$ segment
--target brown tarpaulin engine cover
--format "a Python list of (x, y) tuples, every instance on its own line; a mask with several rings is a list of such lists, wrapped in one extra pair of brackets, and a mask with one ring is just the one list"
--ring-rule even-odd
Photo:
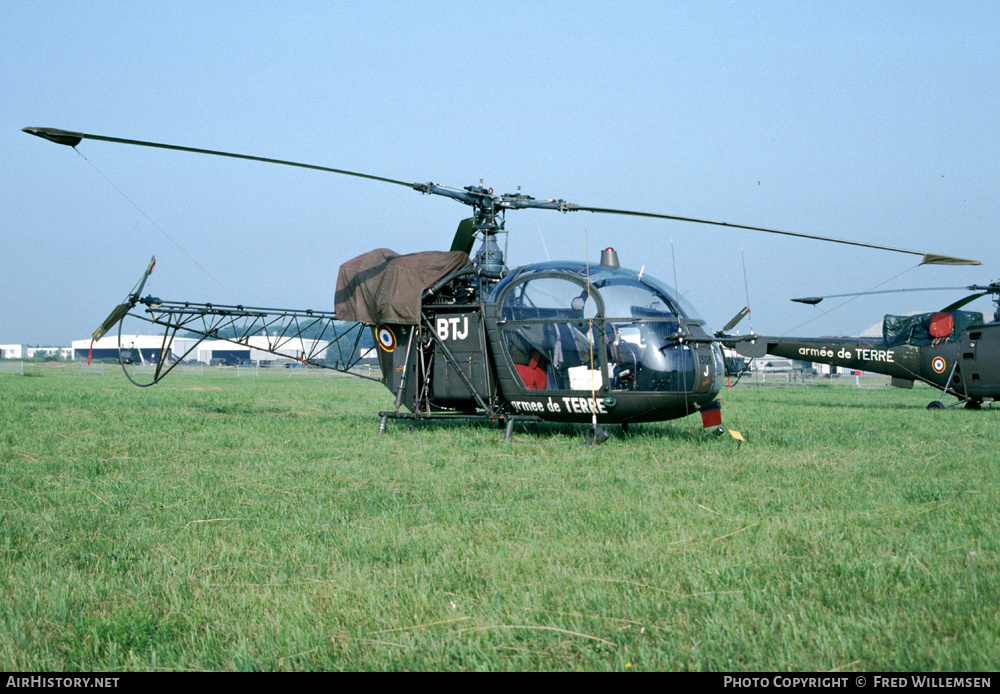
[(389, 324), (416, 325), (420, 323), (422, 292), (440, 279), (470, 264), (469, 254), (459, 251), (432, 251), (403, 255), (385, 248), (374, 250), (343, 263), (339, 271), (335, 299), (335, 312), (338, 320), (360, 322), (369, 325)]

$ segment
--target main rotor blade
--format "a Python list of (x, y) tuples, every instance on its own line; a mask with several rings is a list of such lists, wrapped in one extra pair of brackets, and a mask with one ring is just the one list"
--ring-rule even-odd
[(74, 147), (86, 139), (205, 154), (291, 166), (340, 174), (404, 186), (423, 193), (445, 196), (478, 209), (498, 207), (502, 209), (550, 209), (564, 212), (577, 211), (645, 217), (687, 222), (763, 232), (921, 256), (921, 264), (958, 265), (981, 265), (980, 261), (894, 247), (789, 231), (667, 214), (576, 205), (562, 200), (537, 200), (519, 193), (515, 195), (493, 196), (492, 192), (481, 187), (471, 186), (459, 190), (432, 183), (407, 182), (389, 178), (335, 168), (243, 154), (89, 134), (51, 128), (27, 127), (22, 131), (59, 144)]
[(970, 295), (953, 303), (941, 310), (941, 312), (950, 312), (955, 311), (981, 297), (986, 296), (990, 292), (982, 292)]
[(174, 145), (103, 136), (49, 128), (25, 127), (22, 131), (59, 144), (75, 147), (84, 139), (103, 141), (140, 146), (189, 152), (234, 158), (318, 170), (379, 181), (417, 189), (427, 184), (413, 183), (362, 173), (310, 164), (228, 152)]
[(866, 292), (851, 293), (813, 297), (794, 298), (790, 301), (813, 305), (820, 303), (822, 300), (830, 298), (841, 298), (862, 296), (869, 295), (927, 291), (952, 291), (970, 289), (974, 289), (976, 286), (962, 286), (958, 287), (910, 288), (906, 289), (883, 290)]
[(637, 216), (688, 222), (783, 235), (842, 244), (888, 251), (922, 256), (921, 264), (964, 265), (981, 265), (980, 261), (887, 246), (824, 236), (725, 222), (689, 217), (647, 212), (583, 206), (572, 204), (564, 204), (561, 211), (586, 211), (597, 213)]

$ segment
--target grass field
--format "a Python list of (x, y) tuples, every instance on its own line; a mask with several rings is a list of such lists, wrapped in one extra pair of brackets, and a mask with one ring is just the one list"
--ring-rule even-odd
[(518, 429), (508, 445), (497, 428), (479, 425), (391, 425), (388, 435), (378, 437), (375, 410), (391, 407), (392, 396), (376, 383), (332, 377), (175, 377), (152, 389), (135, 389), (111, 368), (104, 376), (81, 376), (73, 366), (55, 364), (0, 378), (0, 659), (9, 670), (416, 670), (996, 670), (1000, 648), (998, 545), (1000, 541), (1000, 411), (926, 411), (935, 391), (843, 388), (738, 388), (724, 392), (723, 423), (742, 432), (748, 444), (704, 434), (697, 418), (638, 426), (598, 447), (581, 446), (583, 428), (548, 425)]

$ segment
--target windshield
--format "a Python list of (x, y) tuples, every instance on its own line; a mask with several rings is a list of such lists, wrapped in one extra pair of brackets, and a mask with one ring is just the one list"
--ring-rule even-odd
[(501, 300), (500, 315), (504, 323), (502, 332), (507, 350), (526, 389), (585, 390), (690, 391), (695, 381), (695, 359), (689, 346), (676, 343), (683, 331), (681, 319), (692, 319), (692, 311), (674, 299), (667, 286), (627, 269), (591, 266), (589, 288), (584, 264), (548, 263), (525, 268), (500, 284), (491, 299)]
[[(647, 274), (624, 268), (614, 268), (598, 265), (587, 265), (583, 263), (566, 261), (555, 261), (522, 267), (512, 272), (494, 288), (490, 300), (495, 302), (509, 285), (543, 273), (550, 274), (567, 273), (580, 280), (584, 298), (586, 298), (586, 284), (588, 277), (592, 287), (599, 289), (607, 304), (613, 304), (606, 315), (632, 316), (631, 306), (641, 309), (666, 310), (679, 317), (701, 321), (696, 309), (669, 285)], [(542, 291), (549, 291), (553, 284), (546, 288), (533, 288)], [(573, 293), (574, 289), (567, 288), (561, 291)], [(571, 300), (574, 296), (566, 296)]]

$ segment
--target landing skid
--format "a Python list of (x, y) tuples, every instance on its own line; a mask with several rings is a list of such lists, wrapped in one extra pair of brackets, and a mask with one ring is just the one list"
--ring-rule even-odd
[(598, 445), (610, 438), (610, 433), (602, 427), (591, 427), (587, 429), (585, 436), (585, 445)]
[(504, 427), (504, 441), (511, 440), (514, 426), (516, 422), (540, 422), (545, 420), (535, 415), (502, 415), (446, 413), (428, 414), (405, 412), (379, 412), (380, 419), (379, 434), (385, 434), (387, 429), (389, 419), (398, 419), (416, 421), (454, 420), (499, 421)]
[(965, 399), (960, 399), (950, 405), (946, 405), (943, 401), (944, 394), (941, 399), (930, 402), (927, 406), (927, 410), (941, 410), (954, 408), (960, 405), (964, 405), (964, 409), (971, 410), (981, 410), (983, 404), (981, 400), (971, 398)]
[[(982, 410), (982, 399), (969, 397), (966, 391), (964, 396), (953, 390), (945, 387), (939, 399), (928, 404), (927, 409), (932, 410), (949, 409), (964, 403), (964, 408), (968, 410)], [(953, 366), (947, 382), (953, 388), (956, 383), (963, 384), (963, 377), (956, 377), (956, 372), (959, 368), (959, 363), (957, 360)], [(945, 396), (950, 393), (959, 399), (950, 405), (945, 405), (943, 401)]]

